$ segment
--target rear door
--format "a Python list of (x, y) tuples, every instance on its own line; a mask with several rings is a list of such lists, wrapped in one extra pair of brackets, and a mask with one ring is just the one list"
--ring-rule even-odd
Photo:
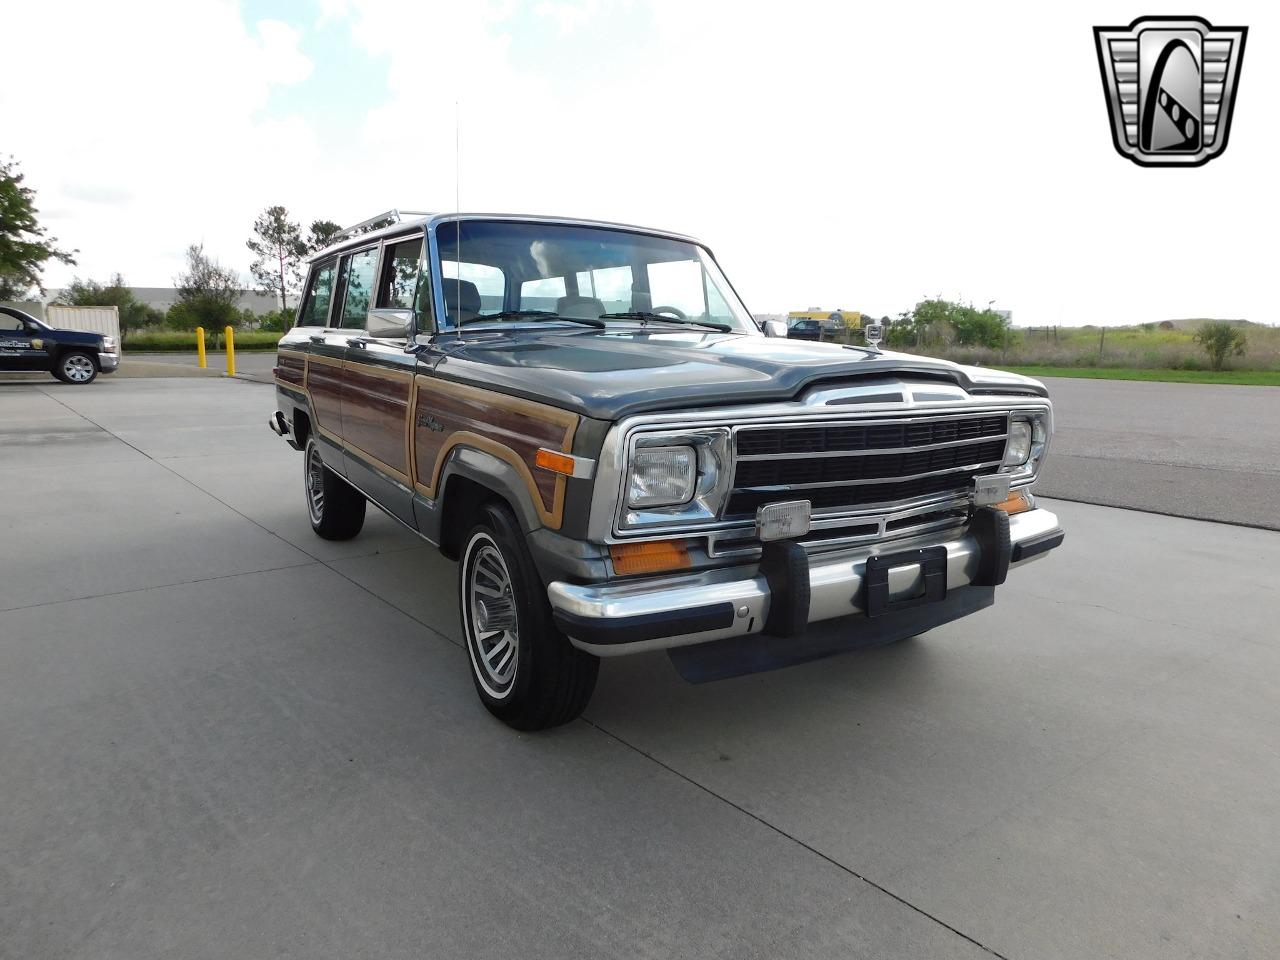
[(336, 256), (313, 266), (306, 294), (296, 326), (307, 335), (302, 356), (282, 349), (279, 354), (281, 369), (292, 379), (300, 375), (294, 368), (300, 359), (304, 365), (302, 375), (309, 400), (313, 431), (320, 445), (323, 458), (330, 468), (340, 473), (346, 472), (341, 443), (342, 428), (341, 417), (342, 368), (345, 351), (345, 337), (337, 327), (341, 306), (339, 277), (341, 262)]
[(47, 370), (50, 366), (50, 349), (52, 345), (40, 336), (41, 331), (17, 311), (0, 308), (0, 371), (28, 371)]
[(348, 295), (343, 324), (360, 322), (362, 329), (349, 339), (346, 357), (342, 411), (348, 478), (409, 525), (413, 525), (410, 414), (417, 357), (405, 350), (413, 334), (423, 257), (423, 236), (387, 239), (380, 260), (375, 254), (361, 261), (353, 257), (350, 273), (362, 285), (351, 288), (362, 291), (367, 277), (369, 298), (356, 301)]

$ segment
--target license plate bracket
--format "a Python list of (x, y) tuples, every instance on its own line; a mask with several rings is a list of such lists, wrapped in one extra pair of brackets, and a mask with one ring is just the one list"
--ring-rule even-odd
[[(893, 612), (943, 600), (947, 594), (947, 551), (944, 545), (935, 546), (870, 557), (867, 561), (864, 576), (865, 613), (871, 619)], [(891, 600), (889, 578), (891, 569), (918, 564), (923, 578), (923, 590), (912, 596)]]

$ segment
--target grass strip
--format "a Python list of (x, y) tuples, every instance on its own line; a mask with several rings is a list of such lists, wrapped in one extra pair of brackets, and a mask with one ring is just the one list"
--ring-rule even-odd
[(1099, 379), (1261, 386), (1280, 386), (1280, 371), (1250, 371), (1230, 370), (1217, 372), (1197, 370), (1054, 366), (1030, 366), (1023, 365), (998, 368), (1037, 378), (1046, 377), (1065, 377)]

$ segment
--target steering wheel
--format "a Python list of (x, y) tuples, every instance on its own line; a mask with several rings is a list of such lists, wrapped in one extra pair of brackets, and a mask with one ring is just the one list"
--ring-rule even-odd
[(687, 321), (688, 318), (685, 312), (673, 306), (660, 306), (652, 308), (651, 312), (658, 314), (668, 313), (675, 316), (682, 321)]

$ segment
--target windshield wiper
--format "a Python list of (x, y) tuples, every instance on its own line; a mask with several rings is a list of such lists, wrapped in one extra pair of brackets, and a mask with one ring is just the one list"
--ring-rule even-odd
[(604, 322), (595, 318), (569, 317), (560, 315), (552, 311), (542, 310), (513, 310), (477, 316), (461, 320), (459, 325), (466, 325), (491, 321), (499, 321), (513, 319), (528, 319), (538, 321), (556, 320), (580, 324), (598, 328), (605, 328)]
[(602, 319), (631, 319), (646, 322), (656, 321), (684, 325), (695, 325), (709, 328), (722, 332), (733, 332), (733, 327), (728, 324), (712, 321), (684, 319), (648, 311), (625, 311), (600, 314)]

